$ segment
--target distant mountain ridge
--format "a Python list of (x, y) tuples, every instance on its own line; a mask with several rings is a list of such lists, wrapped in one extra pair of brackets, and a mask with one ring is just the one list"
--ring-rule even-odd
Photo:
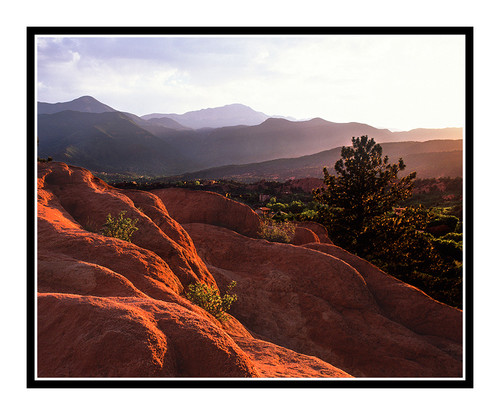
[[(317, 118), (304, 121), (292, 121), (282, 118), (266, 118), (257, 125), (236, 125), (217, 128), (192, 128), (174, 119), (153, 114), (148, 118), (117, 111), (91, 97), (85, 96), (69, 102), (56, 104), (38, 103), (39, 108), (37, 130), (39, 158), (51, 157), (55, 160), (83, 167), (97, 172), (124, 173), (155, 176), (162, 175), (179, 175), (223, 166), (273, 162), (285, 159), (299, 159), (299, 163), (305, 160), (300, 158), (352, 144), (351, 137), (366, 135), (374, 138), (379, 144), (403, 141), (425, 141), (439, 139), (462, 139), (462, 128), (432, 129), (420, 129), (397, 133), (360, 123), (336, 123)], [(247, 113), (262, 117), (266, 116), (240, 104), (235, 104), (215, 109), (189, 112), (189, 117), (205, 117), (203, 123), (220, 121), (229, 122), (231, 111), (235, 114), (234, 122), (242, 120), (235, 116)], [(309, 169), (294, 167), (293, 176), (306, 174), (312, 177), (321, 174), (321, 165), (315, 174), (311, 169), (318, 169), (318, 163)], [(421, 160), (420, 166), (424, 169), (429, 158)], [(440, 160), (436, 159), (433, 163), (440, 165)], [(443, 151), (438, 149), (429, 152)]]
[(88, 168), (94, 171), (139, 174), (176, 174), (188, 162), (165, 141), (136, 124), (128, 115), (118, 112), (109, 112), (97, 113), (70, 111), (67, 110), (53, 114), (39, 114), (38, 119), (38, 155), (43, 158), (50, 156), (57, 161), (64, 161), (70, 164)]
[(63, 111), (68, 110), (74, 111), (95, 113), (112, 112), (116, 112), (116, 110), (107, 105), (100, 102), (94, 98), (90, 96), (84, 96), (68, 102), (51, 103), (39, 102), (37, 106), (38, 114), (52, 114)]
[[(334, 164), (341, 156), (341, 146), (333, 149), (320, 152), (315, 154), (294, 158), (283, 158), (257, 163), (221, 166), (185, 174), (166, 179), (172, 181), (185, 180), (218, 179), (232, 180), (250, 183), (265, 179), (271, 179), (279, 181), (308, 177), (313, 178), (323, 178), (323, 167), (327, 167), (330, 174), (335, 174)], [(418, 171), (417, 178), (448, 177), (462, 177), (463, 155), (462, 148), (463, 140), (430, 140), (422, 142), (400, 142), (382, 143), (383, 154), (389, 156), (389, 162), (396, 162), (402, 156), (406, 166), (404, 172)]]
[[(185, 154), (188, 150), (192, 158), (203, 164), (210, 160), (210, 167), (232, 164), (243, 164), (283, 158), (293, 158), (316, 153), (337, 147), (350, 145), (352, 137), (364, 135), (368, 135), (380, 143), (385, 142), (406, 141), (404, 134), (400, 133), (396, 136), (390, 131), (386, 129), (378, 129), (362, 123), (334, 123), (319, 118), (315, 118), (308, 121), (294, 122), (283, 119), (269, 118), (259, 125), (244, 127), (227, 127), (214, 130), (206, 134), (204, 139), (186, 137), (182, 140), (172, 141), (172, 145)], [(422, 130), (418, 141), (425, 141), (435, 139), (461, 139), (461, 134), (454, 130)]]
[(142, 116), (143, 119), (148, 120), (154, 118), (162, 119), (167, 118), (174, 120), (183, 125), (194, 129), (207, 128), (219, 128), (228, 126), (243, 125), (258, 125), (270, 117), (262, 112), (258, 112), (247, 106), (240, 104), (231, 104), (220, 107), (203, 109), (194, 111), (190, 111), (183, 114), (163, 114), (155, 113)]

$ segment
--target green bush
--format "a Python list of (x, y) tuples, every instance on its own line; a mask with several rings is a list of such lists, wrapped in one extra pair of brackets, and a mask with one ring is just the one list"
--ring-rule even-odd
[(261, 225), (259, 233), (260, 237), (269, 241), (274, 242), (290, 243), (293, 238), (295, 234), (296, 225), (290, 222), (286, 221), (282, 222), (278, 222), (271, 219), (265, 219), (261, 221)]
[(288, 206), (282, 203), (278, 202), (279, 203), (269, 203), (265, 206), (272, 210), (272, 212), (276, 212), (285, 211), (287, 210)]
[(229, 318), (227, 314), (233, 302), (237, 300), (237, 294), (230, 294), (236, 285), (236, 281), (231, 281), (227, 288), (226, 293), (221, 297), (216, 288), (211, 287), (206, 284), (198, 282), (194, 284), (190, 284), (188, 287), (188, 291), (186, 295), (188, 299), (208, 312), (221, 321), (225, 321)]
[(317, 221), (317, 211), (310, 209), (306, 209), (308, 210), (305, 210), (299, 214), (297, 219), (301, 221)]
[(106, 222), (101, 230), (101, 234), (112, 237), (120, 239), (126, 241), (131, 242), (131, 237), (134, 232), (139, 229), (135, 226), (138, 220), (138, 219), (125, 218), (126, 211), (122, 211), (117, 218), (110, 216), (112, 215), (108, 213)]

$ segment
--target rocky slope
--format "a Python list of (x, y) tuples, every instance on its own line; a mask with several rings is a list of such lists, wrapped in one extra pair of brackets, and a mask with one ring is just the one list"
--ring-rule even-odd
[[(256, 238), (258, 219), (250, 209), (215, 194), (193, 191), (154, 191), (118, 190), (98, 179), (85, 169), (53, 162), (38, 164), (37, 365), (38, 377), (265, 377), (330, 378), (363, 377), (461, 377), (462, 312), (432, 300), (418, 290), (399, 281), (316, 235), (313, 225), (302, 229), (291, 245), (272, 243)], [(234, 303), (229, 320), (222, 323), (184, 297), (187, 286), (194, 282), (203, 282), (223, 290), (232, 279), (237, 282), (238, 301)], [(98, 234), (109, 212), (116, 217), (121, 210), (137, 220), (138, 230), (128, 242)]]

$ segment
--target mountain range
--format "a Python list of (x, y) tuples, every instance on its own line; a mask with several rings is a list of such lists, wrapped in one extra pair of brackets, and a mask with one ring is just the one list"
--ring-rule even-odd
[(183, 125), (194, 129), (207, 128), (218, 128), (233, 125), (257, 125), (269, 118), (265, 113), (255, 111), (249, 107), (241, 104), (232, 104), (221, 107), (215, 108), (210, 108), (194, 111), (190, 111), (183, 114), (148, 114), (141, 117), (146, 120), (155, 119), (162, 119), (167, 118), (175, 121)]
[[(140, 117), (134, 114), (118, 111), (87, 95), (69, 102), (52, 104), (39, 101), (37, 125), (38, 157), (48, 157), (99, 172), (159, 176), (172, 176), (195, 172), (204, 176), (210, 168), (212, 176), (224, 174), (231, 170), (235, 176), (254, 175), (285, 179), (289, 177), (319, 177), (323, 166), (333, 165), (340, 155), (340, 147), (350, 145), (353, 136), (368, 135), (383, 145), (384, 150), (391, 158), (403, 156), (409, 168), (415, 166), (420, 176), (433, 177), (462, 175), (462, 128), (420, 129), (403, 132), (394, 132), (360, 123), (336, 123), (317, 118), (305, 121), (291, 121), (285, 118), (274, 118), (241, 104), (235, 104), (178, 114), (153, 113)], [(428, 144), (421, 143), (431, 140)]]

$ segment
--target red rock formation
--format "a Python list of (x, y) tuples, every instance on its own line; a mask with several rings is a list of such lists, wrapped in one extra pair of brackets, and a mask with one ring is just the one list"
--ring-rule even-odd
[(176, 188), (170, 188), (166, 189), (156, 189), (151, 191), (161, 199), (167, 208), (171, 217), (181, 224), (188, 223), (205, 223), (223, 227), (233, 230), (241, 234), (254, 238), (258, 237), (260, 225), (260, 220), (257, 214), (249, 207), (243, 204), (229, 199), (216, 193)]
[[(462, 312), (433, 300), (418, 290), (391, 277), (359, 258), (331, 244), (319, 243), (313, 227), (303, 228), (313, 243), (297, 246), (253, 239), (259, 219), (249, 208), (214, 194), (180, 190), (147, 192), (112, 188), (83, 169), (53, 162), (40, 164), (38, 172), (37, 359), (38, 377), (342, 377), (359, 376), (382, 377), (457, 377), (461, 375)], [(223, 288), (234, 279), (238, 298), (231, 311), (233, 317), (222, 323), (182, 296), (188, 284), (197, 281)], [(108, 212), (115, 216), (124, 209), (129, 217), (138, 219), (137, 230), (129, 243), (96, 233), (104, 223)]]
[[(65, 239), (68, 245), (60, 248), (69, 253), (75, 251), (78, 259), (86, 261), (95, 257), (100, 262), (102, 255), (100, 245), (115, 245), (109, 249), (110, 255), (114, 256), (115, 246), (120, 246), (123, 253), (129, 245), (132, 249), (142, 248), (142, 253), (147, 256), (153, 253), (161, 259), (166, 267), (172, 270), (173, 279), (179, 280), (186, 284), (196, 281), (202, 281), (213, 285), (214, 282), (205, 265), (196, 254), (192, 241), (179, 224), (171, 219), (161, 201), (150, 193), (135, 191), (120, 191), (109, 186), (86, 170), (78, 167), (70, 167), (62, 163), (46, 163), (40, 165), (38, 173), (39, 181), (39, 198), (43, 214), (39, 215), (39, 241), (43, 240), (42, 249), (53, 251), (52, 242), (60, 244), (61, 237)], [(132, 244), (114, 239), (100, 236), (94, 233), (101, 229), (109, 213), (115, 217), (122, 211), (127, 211), (127, 216), (138, 220), (138, 231), (133, 234)], [(55, 225), (51, 215), (64, 215), (64, 219), (58, 220)], [(127, 269), (128, 263), (117, 263)], [(143, 260), (144, 267), (149, 267), (148, 261)], [(42, 199), (46, 193), (48, 200)], [(51, 209), (50, 214), (44, 209)], [(132, 198), (138, 202), (137, 207)]]
[(349, 264), (361, 274), (380, 308), (388, 318), (401, 324), (415, 332), (427, 337), (430, 342), (443, 337), (451, 341), (447, 343), (457, 359), (461, 359), (462, 329), (462, 311), (435, 301), (420, 290), (387, 274), (367, 261), (362, 259), (335, 245), (315, 244), (309, 244), (305, 247), (323, 252), (335, 257)]
[[(38, 194), (37, 334), (37, 376), (45, 377), (346, 377), (350, 375), (319, 359), (258, 340), (234, 317), (222, 324), (212, 316), (180, 295), (190, 282), (198, 281), (217, 286), (215, 280), (198, 254), (191, 238), (181, 226), (170, 217), (162, 201), (153, 194), (139, 191), (114, 189), (84, 170), (61, 163), (44, 163), (39, 165)], [(127, 210), (127, 216), (138, 219), (138, 231), (132, 235), (132, 243), (97, 234), (108, 213), (115, 214)]]
[[(435, 301), (416, 289), (388, 276), (378, 276), (379, 280), (376, 284), (373, 269), (368, 276), (333, 255), (317, 251), (321, 249), (326, 251), (333, 245), (319, 244), (308, 245), (313, 249), (252, 239), (222, 228), (203, 224), (190, 224), (185, 227), (218, 283), (223, 285), (232, 279), (237, 282), (238, 301), (233, 308), (233, 315), (251, 331), (276, 344), (304, 354), (315, 356), (355, 376), (384, 377), (461, 377), (461, 312)], [(389, 293), (386, 297), (395, 297), (391, 300), (383, 296), (384, 290)], [(412, 311), (405, 315), (405, 308)]]
[(311, 230), (305, 227), (297, 226), (295, 230), (294, 236), (291, 242), (294, 245), (303, 245), (309, 243), (321, 242), (318, 236)]
[(312, 193), (313, 190), (324, 186), (324, 180), (317, 178), (310, 177), (308, 178), (303, 178), (290, 180), (289, 182), (286, 182), (284, 187), (287, 186), (292, 190), (296, 190), (300, 189), (305, 192)]
[(322, 225), (316, 222), (306, 221), (302, 222), (294, 222), (296, 225), (305, 228), (309, 229), (316, 234), (316, 235), (319, 239), (319, 242), (329, 244), (333, 244), (333, 243), (330, 238), (329, 238), (327, 229)]
[(260, 372), (262, 377), (305, 378), (349, 378), (353, 376), (323, 361), (316, 357), (304, 355), (266, 341), (245, 337), (247, 338), (234, 338), (239, 347), (251, 358), (256, 368)]
[(224, 330), (206, 319), (174, 303), (149, 299), (80, 296), (65, 294), (38, 294), (38, 365), (40, 377), (221, 377), (255, 377), (259, 375), (252, 362)]

